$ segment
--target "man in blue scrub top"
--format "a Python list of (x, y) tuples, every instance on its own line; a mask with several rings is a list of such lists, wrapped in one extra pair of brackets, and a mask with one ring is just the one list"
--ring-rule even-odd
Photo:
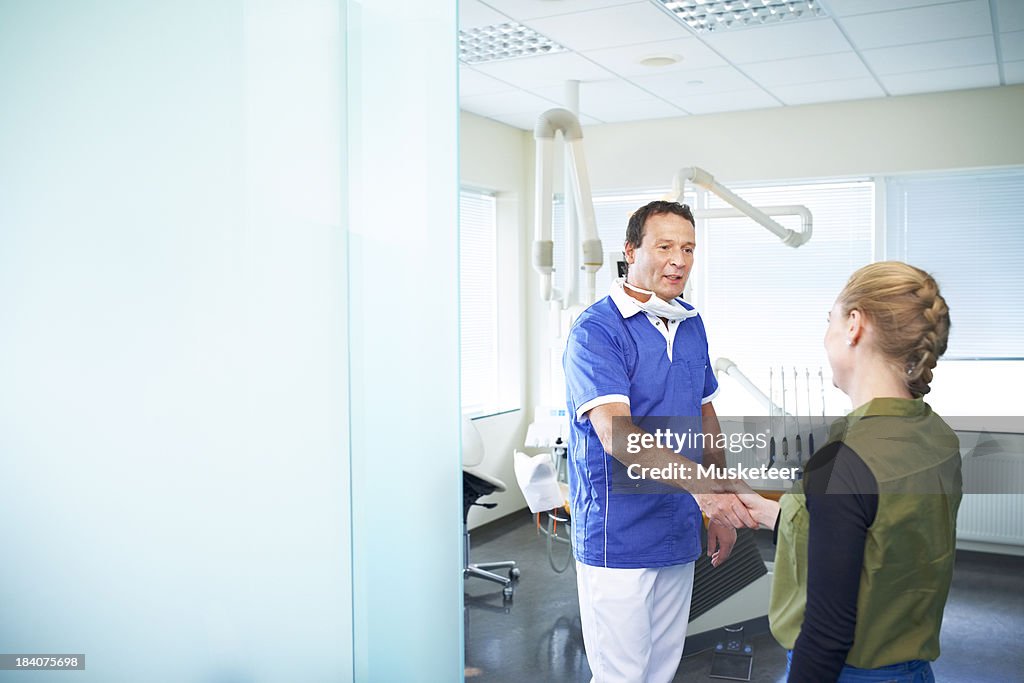
[[(718, 423), (711, 401), (719, 389), (708, 354), (705, 330), (698, 312), (680, 299), (693, 263), (695, 236), (693, 217), (687, 205), (657, 200), (635, 211), (628, 224), (625, 243), (628, 277), (614, 281), (610, 295), (587, 308), (571, 329), (564, 357), (568, 407), (573, 417), (570, 435), (570, 483), (575, 557), (584, 640), (594, 683), (670, 683), (679, 664), (686, 634), (695, 560), (701, 553), (701, 508), (709, 515), (708, 552), (716, 566), (727, 558), (736, 540), (736, 526), (757, 526), (738, 497), (696, 475), (694, 461), (725, 466), (724, 450), (707, 449), (686, 459), (670, 448), (625, 448), (629, 436), (644, 433), (635, 423), (647, 416), (691, 416), (706, 433), (718, 433)], [(662, 468), (669, 464), (686, 467), (666, 483), (694, 494), (622, 492), (623, 466)]]

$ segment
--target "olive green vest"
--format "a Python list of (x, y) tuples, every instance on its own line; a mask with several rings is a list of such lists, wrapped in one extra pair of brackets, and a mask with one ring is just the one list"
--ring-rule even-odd
[[(849, 652), (845, 663), (862, 668), (874, 668), (916, 659), (935, 660), (939, 655), (939, 631), (952, 576), (955, 549), (956, 517), (961, 497), (961, 461), (957, 435), (921, 400), (885, 398), (872, 400), (833, 424), (828, 441), (842, 441), (866, 463), (878, 482), (879, 495), (877, 515), (867, 534), (857, 605), (857, 618), (853, 648)], [(784, 648), (793, 649), (803, 621), (806, 598), (808, 526), (809, 519), (802, 487), (798, 483), (793, 492), (782, 497), (769, 617), (773, 635)]]

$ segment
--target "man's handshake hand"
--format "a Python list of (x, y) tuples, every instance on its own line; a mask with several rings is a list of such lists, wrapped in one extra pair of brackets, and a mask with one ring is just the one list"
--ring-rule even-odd
[(700, 508), (710, 521), (730, 526), (734, 528), (746, 527), (751, 528), (758, 528), (758, 522), (752, 517), (743, 501), (737, 496), (736, 491), (748, 492), (752, 491), (744, 482), (731, 480), (720, 480), (709, 484), (706, 491), (693, 494)]
[(721, 480), (709, 485), (707, 491), (694, 494), (700, 508), (710, 521), (731, 526), (735, 528), (745, 527), (755, 529), (761, 526), (773, 529), (778, 513), (779, 507), (777, 502), (763, 498), (755, 492), (743, 480)]

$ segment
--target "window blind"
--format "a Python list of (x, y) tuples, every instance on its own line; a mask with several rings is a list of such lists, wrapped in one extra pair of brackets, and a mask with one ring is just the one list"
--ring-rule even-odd
[(1020, 302), (1024, 284), (1024, 170), (889, 178), (886, 182), (888, 230), (887, 255), (927, 270), (935, 277), (950, 308), (952, 324), (946, 359), (997, 358), (1024, 358), (1024, 307)]
[[(797, 204), (808, 206), (813, 216), (813, 239), (796, 249), (783, 245), (777, 237), (747, 218), (708, 219), (705, 235), (698, 235), (696, 277), (699, 283), (698, 306), (707, 327), (712, 358), (725, 356), (736, 362), (744, 373), (761, 386), (768, 387), (768, 368), (783, 365), (810, 369), (823, 368), (827, 384), (830, 372), (823, 346), (826, 318), (835, 298), (855, 269), (871, 261), (874, 218), (874, 183), (861, 181), (765, 187), (734, 187), (738, 194), (757, 207)], [(789, 229), (799, 230), (799, 217), (782, 216), (775, 219)], [(709, 194), (708, 208), (723, 208), (727, 204)], [(777, 372), (775, 390), (781, 396)]]
[(490, 194), (463, 189), (460, 193), (460, 334), (461, 356), (461, 390), (463, 411), (470, 412), (485, 408), (495, 402), (498, 382), (497, 327), (496, 198)]

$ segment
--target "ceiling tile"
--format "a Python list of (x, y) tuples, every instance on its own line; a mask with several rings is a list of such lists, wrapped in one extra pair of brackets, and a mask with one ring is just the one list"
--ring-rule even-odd
[(1003, 64), (1003, 70), (1005, 82), (1007, 85), (1024, 83), (1024, 61), (1017, 61), (1013, 62), (1007, 62)]
[(615, 75), (576, 54), (564, 52), (553, 54), (520, 58), (474, 65), (477, 71), (526, 89), (563, 83), (568, 80), (593, 81), (608, 80)]
[[(581, 107), (585, 123), (632, 121), (764, 107), (867, 98), (999, 85), (997, 58), (1001, 59), (1004, 84), (1024, 83), (1024, 0), (827, 0), (828, 18), (697, 36), (649, 0), (460, 0), (460, 27), (491, 25), (511, 18), (532, 27), (574, 51), (460, 67), (460, 92), (464, 109), (529, 130), (540, 112), (564, 101), (566, 80), (581, 80)], [(641, 58), (663, 54), (682, 56), (681, 62), (658, 69), (641, 65)], [(993, 19), (1000, 34), (992, 37)]]
[(504, 23), (510, 20), (505, 15), (485, 5), (478, 0), (460, 0), (458, 9), (459, 23), (459, 28), (465, 30)]
[[(652, 75), (684, 70), (728, 65), (726, 61), (701, 42), (692, 37), (681, 39), (643, 43), (634, 45), (584, 52), (585, 56), (620, 76), (633, 76)], [(654, 55), (677, 55), (683, 59), (676, 64), (663, 67), (651, 67), (641, 64), (639, 60)]]
[(460, 97), (461, 108), (483, 116), (493, 117), (497, 115), (532, 111), (536, 115), (557, 105), (536, 95), (519, 90), (487, 95)]
[(1024, 60), (1024, 31), (1018, 31), (1016, 32), (1000, 34), (1000, 44), (1001, 56), (1004, 62)]
[(619, 6), (525, 21), (524, 23), (540, 33), (573, 50), (582, 51), (685, 37), (690, 35), (689, 31), (666, 13), (647, 0)]
[(994, 40), (990, 37), (969, 38), (867, 50), (860, 52), (876, 75), (902, 73), (996, 63), (996, 57)]
[(999, 86), (998, 68), (994, 65), (987, 65), (889, 75), (879, 77), (886, 89), (894, 95)]
[(841, 17), (911, 8), (925, 6), (951, 3), (959, 0), (828, 0), (827, 7), (831, 15)]
[(499, 122), (524, 130), (533, 130), (537, 117), (537, 113), (533, 113), (523, 112), (523, 113), (499, 115), (488, 117)]
[(841, 53), (772, 61), (745, 65), (741, 68), (746, 74), (765, 87), (777, 86), (837, 80), (845, 80), (861, 78), (870, 78), (870, 74), (859, 57), (853, 52)]
[(841, 19), (841, 24), (856, 48), (862, 50), (874, 48), (992, 34), (992, 27), (987, 0), (971, 0), (969, 1), (849, 17)]
[(754, 63), (766, 60), (773, 60), (851, 51), (851, 46), (831, 19), (818, 19), (810, 21), (765, 26), (707, 35), (703, 38), (710, 46), (735, 64)]
[(847, 80), (838, 80), (826, 82), (773, 87), (769, 90), (787, 105), (796, 105), (820, 102), (837, 101), (882, 97), (886, 94), (873, 78), (860, 78)]
[(668, 74), (632, 78), (632, 82), (657, 96), (674, 103), (679, 99), (691, 96), (733, 91), (746, 90), (755, 88), (756, 84), (733, 67), (729, 66), (687, 71)]
[[(651, 94), (623, 79), (613, 79), (608, 81), (586, 82), (580, 84), (579, 96), (581, 109), (585, 111), (588, 106), (596, 102), (605, 100), (652, 99)], [(565, 106), (565, 86), (549, 86), (542, 88), (535, 88), (530, 91), (535, 94)]]
[(686, 115), (682, 110), (660, 99), (634, 100), (605, 101), (587, 108), (587, 112), (607, 123), (618, 122), (636, 121), (665, 118), (680, 117)]
[(480, 73), (465, 65), (460, 65), (459, 74), (459, 93), (461, 97), (490, 94), (515, 90), (515, 87), (486, 75)]
[(515, 18), (522, 23), (523, 19), (552, 16), (596, 9), (602, 7), (625, 4), (623, 0), (485, 0), (486, 4)]
[[(654, 97), (649, 93), (627, 81), (620, 79), (609, 81), (582, 83), (580, 87), (580, 112), (606, 122), (682, 116), (684, 112), (669, 103)], [(561, 106), (565, 106), (564, 87), (554, 86), (532, 90), (534, 94), (557, 103)]]
[(1024, 3), (1019, 0), (997, 0), (996, 6), (996, 10), (998, 21), (998, 30), (1002, 32), (1019, 31), (1024, 29)]
[(780, 103), (777, 99), (760, 89), (749, 89), (738, 91), (690, 96), (679, 100), (676, 104), (692, 114), (704, 114), (720, 112), (779, 107)]

